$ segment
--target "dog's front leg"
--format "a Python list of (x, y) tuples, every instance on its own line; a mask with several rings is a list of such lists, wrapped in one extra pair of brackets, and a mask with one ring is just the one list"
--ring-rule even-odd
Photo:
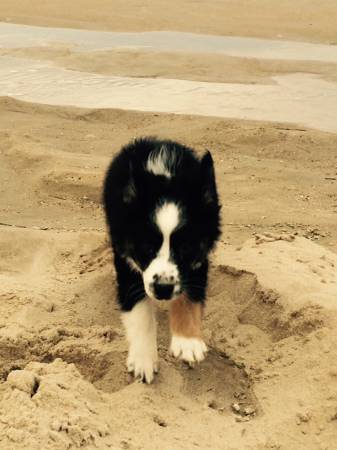
[(157, 336), (156, 322), (153, 305), (150, 299), (145, 298), (134, 305), (131, 311), (122, 313), (122, 320), (124, 324), (129, 344), (129, 351), (127, 361), (127, 368), (129, 372), (133, 372), (135, 377), (143, 380), (150, 384), (153, 380), (154, 374), (158, 372)]
[(171, 339), (170, 352), (174, 357), (182, 359), (192, 365), (203, 360), (207, 351), (207, 348), (201, 336), (201, 324), (203, 305), (199, 302), (191, 302), (184, 294), (170, 304), (170, 326), (172, 337)]

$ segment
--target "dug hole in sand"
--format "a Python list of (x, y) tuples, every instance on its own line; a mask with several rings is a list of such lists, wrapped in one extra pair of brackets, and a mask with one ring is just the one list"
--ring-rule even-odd
[(7, 228), (1, 233), (1, 303), (0, 346), (1, 360), (0, 441), (2, 449), (139, 448), (153, 449), (162, 448), (172, 449), (189, 448), (235, 449), (266, 448), (308, 449), (329, 448), (323, 442), (333, 442), (336, 435), (337, 391), (336, 325), (337, 255), (306, 239), (285, 234), (256, 236), (241, 247), (219, 246), (211, 269), (208, 301), (204, 323), (204, 334), (210, 350), (206, 360), (192, 371), (167, 355), (168, 336), (166, 311), (158, 310), (159, 328), (160, 372), (152, 386), (133, 381), (125, 372), (126, 343), (114, 297), (115, 282), (109, 246), (102, 233)]

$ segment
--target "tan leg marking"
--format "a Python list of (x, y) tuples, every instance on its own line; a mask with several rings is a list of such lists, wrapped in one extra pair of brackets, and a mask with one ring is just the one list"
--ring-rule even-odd
[(182, 295), (177, 299), (173, 301), (170, 305), (170, 328), (172, 334), (184, 337), (194, 338), (201, 338), (201, 323), (203, 306), (199, 303), (194, 303), (189, 300), (186, 296)]
[(186, 296), (182, 295), (170, 304), (170, 326), (172, 337), (170, 348), (170, 353), (174, 356), (183, 360), (192, 365), (196, 362), (202, 361), (206, 355), (207, 348), (201, 337), (201, 322), (203, 309), (203, 305), (199, 303), (192, 303)]

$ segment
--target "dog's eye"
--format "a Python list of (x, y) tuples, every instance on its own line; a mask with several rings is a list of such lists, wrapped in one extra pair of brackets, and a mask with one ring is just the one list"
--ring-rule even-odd
[(154, 258), (156, 254), (155, 249), (151, 246), (147, 245), (143, 247), (142, 251), (145, 257), (146, 256), (148, 258)]
[(196, 270), (200, 268), (202, 266), (202, 262), (200, 261), (194, 261), (191, 265), (192, 270)]
[(149, 257), (155, 257), (156, 253), (153, 248), (149, 248), (147, 251), (148, 258)]
[(190, 251), (193, 246), (190, 241), (190, 237), (188, 233), (187, 233), (182, 229), (180, 229), (172, 235), (171, 240), (171, 244), (175, 252), (180, 255), (185, 255), (190, 252)]

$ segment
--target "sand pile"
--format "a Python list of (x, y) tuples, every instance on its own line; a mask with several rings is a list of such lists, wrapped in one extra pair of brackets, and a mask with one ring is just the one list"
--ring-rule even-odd
[[(165, 438), (167, 448), (187, 448), (194, 446), (205, 448), (284, 448), (319, 448), (319, 442), (329, 442), (335, 433), (337, 362), (334, 341), (336, 337), (337, 255), (306, 239), (284, 235), (257, 236), (240, 247), (230, 246), (220, 247), (215, 255), (211, 275), (208, 304), (204, 324), (205, 338), (211, 349), (206, 361), (193, 371), (167, 356), (167, 318), (165, 309), (158, 311), (160, 338), (161, 372), (152, 387), (132, 382), (124, 368), (126, 346), (114, 299), (114, 278), (109, 250), (102, 233), (57, 233), (45, 230), (10, 230), (1, 232), (7, 243), (6, 269), (2, 274), (2, 322), (0, 332), (2, 392), (0, 431), (1, 447), (7, 449), (125, 448), (159, 448)], [(18, 268), (15, 250), (25, 242), (30, 244), (22, 256), (23, 266)]]
[[(279, 123), (248, 122), (203, 117), (43, 106), (0, 98), (0, 450), (122, 449), (303, 450), (335, 450), (337, 439), (337, 232), (336, 223), (337, 135)], [(158, 309), (160, 371), (151, 387), (134, 381), (124, 371), (127, 347), (115, 300), (115, 279), (100, 201), (103, 175), (113, 153), (135, 136), (154, 135), (178, 140), (202, 152), (207, 148), (212, 151), (222, 205), (223, 235), (212, 262), (207, 308), (204, 320), (204, 336), (210, 350), (206, 360), (192, 371), (166, 354), (169, 340), (166, 308)], [(108, 7), (106, 0), (48, 2), (1, 0), (0, 19), (7, 22), (116, 31), (174, 30), (287, 40), (304, 40), (332, 45), (336, 44), (335, 2), (277, 1), (196, 2), (177, 0), (168, 9), (163, 0), (143, 1), (141, 14), (134, 14), (139, 0)], [(304, 72), (336, 80), (336, 67), (332, 64), (266, 61), (243, 58), (145, 52), (129, 48), (127, 52), (92, 52), (80, 55), (52, 40), (49, 47), (0, 51), (3, 55), (46, 60), (61, 67), (103, 74), (241, 83), (273, 83), (272, 77), (282, 73)]]
[[(337, 393), (337, 312), (337, 254), (327, 249), (336, 245), (335, 215), (331, 206), (335, 199), (335, 187), (332, 180), (317, 183), (331, 173), (335, 158), (335, 138), (320, 132), (278, 129), (275, 125), (112, 111), (92, 111), (31, 105), (13, 101), (1, 100), (0, 176), (3, 181), (0, 187), (0, 449), (38, 450), (81, 448), (146, 449), (178, 449), (203, 448), (235, 450), (266, 449), (306, 450), (333, 449), (336, 441)], [(161, 134), (164, 127), (170, 135), (202, 151), (207, 146), (213, 150), (220, 193), (223, 203), (223, 237), (213, 257), (203, 335), (211, 350), (205, 361), (192, 371), (166, 354), (169, 340), (166, 308), (158, 310), (160, 371), (151, 387), (133, 381), (124, 370), (127, 348), (115, 298), (115, 276), (100, 203), (102, 179), (112, 153), (133, 136), (143, 134)], [(325, 157), (317, 161), (317, 151)]]
[(29, 363), (24, 370), (12, 370), (8, 376), (0, 406), (2, 415), (0, 432), (4, 443), (4, 448), (41, 448), (60, 449), (85, 447), (89, 448), (97, 446), (103, 448), (105, 439), (110, 433), (110, 426), (107, 418), (106, 407), (102, 399), (102, 394), (89, 383), (83, 380), (73, 363), (69, 365), (57, 358), (52, 364)]

